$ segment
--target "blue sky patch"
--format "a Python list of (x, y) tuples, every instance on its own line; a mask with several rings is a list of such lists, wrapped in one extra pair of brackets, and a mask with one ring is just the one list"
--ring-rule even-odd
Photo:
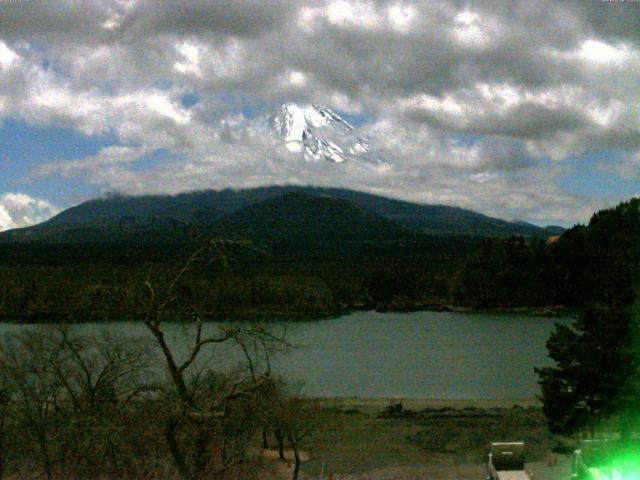
[(190, 108), (194, 106), (199, 103), (200, 99), (199, 93), (195, 92), (190, 92), (192, 93), (187, 93), (181, 96), (180, 99), (182, 105), (186, 108)]
[(570, 159), (562, 163), (569, 167), (568, 172), (562, 175), (559, 180), (560, 185), (568, 191), (574, 194), (602, 198), (611, 197), (615, 198), (630, 197), (639, 193), (640, 187), (638, 181), (631, 179), (623, 179), (615, 170), (615, 165), (620, 163), (622, 159), (628, 153), (616, 150), (595, 152), (588, 152), (581, 156)]
[(48, 162), (80, 159), (97, 154), (102, 148), (118, 144), (116, 135), (112, 132), (103, 135), (86, 136), (72, 129), (49, 126), (34, 126), (20, 120), (5, 119), (0, 128), (0, 192), (10, 192), (19, 191), (39, 197), (46, 198), (55, 204), (66, 204), (70, 199), (95, 193), (95, 187), (81, 186), (75, 179), (47, 179), (26, 181), (33, 168)]

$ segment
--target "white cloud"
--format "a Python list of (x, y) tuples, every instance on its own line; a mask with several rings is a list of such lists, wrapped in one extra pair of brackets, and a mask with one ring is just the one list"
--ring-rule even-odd
[(418, 15), (417, 10), (414, 6), (408, 3), (393, 3), (381, 6), (379, 2), (359, 0), (332, 0), (321, 6), (304, 6), (298, 13), (298, 23), (305, 30), (309, 31), (322, 27), (322, 22), (326, 21), (328, 25), (347, 30), (380, 31), (386, 30), (401, 33), (408, 33), (416, 23)]
[(7, 46), (4, 42), (0, 41), (0, 64), (4, 69), (10, 66), (19, 58), (17, 54)]
[(292, 85), (299, 86), (304, 86), (306, 82), (306, 76), (301, 72), (297, 71), (293, 71), (289, 73), (289, 81)]
[(41, 222), (50, 218), (60, 211), (48, 202), (44, 200), (35, 198), (25, 194), (19, 193), (5, 193), (0, 195), (0, 231), (16, 228), (29, 226)]
[[(520, 0), (503, 4), (486, 0), (425, 2), (405, 0), (292, 0), (217, 2), (194, 0), (187, 2), (112, 0), (86, 3), (84, 10), (65, 2), (0, 2), (0, 115), (41, 125), (69, 127), (90, 136), (112, 131), (119, 143), (87, 158), (53, 162), (35, 169), (32, 174), (75, 176), (93, 184), (140, 193), (288, 181), (352, 186), (423, 201), (454, 202), (498, 215), (537, 218), (565, 215), (573, 220), (598, 202), (575, 197), (558, 186), (557, 178), (544, 162), (547, 157), (559, 162), (588, 152), (621, 151), (630, 159), (640, 148), (640, 28), (639, 11), (626, 4), (622, 18), (607, 6), (588, 7), (578, 2)], [(296, 163), (258, 133), (235, 128), (246, 105), (265, 112), (287, 101), (322, 104), (365, 117), (364, 133), (393, 167), (385, 171), (352, 166), (324, 167)], [(171, 159), (142, 173), (132, 167), (141, 155), (162, 148), (171, 152)], [(633, 160), (623, 161), (612, 169), (625, 176), (637, 171)], [(184, 93), (195, 93), (200, 100), (189, 109), (180, 102)]]
[(624, 45), (614, 46), (599, 40), (590, 39), (583, 42), (578, 52), (578, 56), (585, 61), (601, 65), (612, 65), (621, 64), (631, 57), (631, 54), (628, 47)]
[(387, 10), (387, 17), (392, 26), (397, 30), (401, 32), (405, 32), (409, 31), (416, 20), (416, 9), (412, 6), (399, 3), (390, 6)]
[(67, 178), (71, 178), (81, 173), (86, 172), (93, 173), (102, 168), (110, 168), (114, 165), (136, 162), (141, 157), (149, 151), (144, 147), (110, 146), (101, 149), (96, 155), (77, 160), (57, 161), (44, 163), (39, 165), (32, 170), (31, 174), (34, 178), (47, 177), (58, 175)]
[(374, 28), (380, 24), (382, 19), (377, 10), (372, 2), (360, 1), (334, 0), (326, 7), (326, 16), (330, 23), (340, 26), (350, 26), (366, 28)]
[(469, 10), (463, 10), (455, 16), (453, 32), (453, 38), (463, 46), (470, 49), (475, 49), (486, 48), (499, 39), (500, 31), (499, 25), (489, 17)]
[(201, 52), (198, 47), (188, 42), (178, 43), (176, 47), (177, 52), (182, 56), (181, 60), (175, 62), (174, 69), (178, 72), (184, 74), (192, 74), (199, 78), (202, 74), (200, 67), (200, 62)]

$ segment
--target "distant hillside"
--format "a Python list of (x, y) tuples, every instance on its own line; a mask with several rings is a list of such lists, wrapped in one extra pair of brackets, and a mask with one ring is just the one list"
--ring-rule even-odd
[[(306, 206), (312, 210), (306, 213), (312, 217), (320, 215), (313, 220), (304, 215), (295, 216), (301, 229), (306, 222), (317, 229), (325, 222), (342, 222), (343, 229), (349, 228), (360, 235), (367, 235), (366, 228), (360, 228), (364, 216), (373, 221), (372, 215), (376, 215), (376, 225), (381, 226), (383, 219), (387, 222), (384, 227), (388, 232), (405, 230), (439, 236), (460, 235), (486, 237), (503, 237), (515, 235), (543, 238), (561, 233), (559, 226), (547, 229), (524, 223), (514, 223), (490, 217), (465, 209), (440, 205), (425, 205), (391, 199), (371, 194), (341, 189), (289, 186), (276, 186), (242, 190), (202, 191), (185, 193), (173, 196), (129, 196), (115, 195), (88, 201), (66, 210), (49, 220), (37, 226), (1, 233), (0, 241), (45, 240), (53, 241), (106, 240), (114, 241), (123, 236), (140, 238), (160, 236), (163, 231), (181, 232), (191, 227), (215, 227), (219, 222), (256, 231), (264, 230), (272, 220), (264, 209), (273, 206), (279, 214), (286, 212), (286, 202), (295, 200), (300, 207), (301, 196), (333, 199), (340, 202), (332, 204), (337, 210), (330, 214), (307, 199)], [(242, 221), (233, 214), (253, 205), (276, 198), (282, 199), (272, 204), (268, 203), (256, 211), (246, 210)], [(353, 220), (357, 217), (356, 223), (348, 227), (349, 219)], [(253, 214), (257, 215), (252, 221), (248, 218)]]
[(340, 199), (310, 195), (298, 192), (290, 192), (283, 195), (262, 201), (236, 211), (226, 216), (218, 223), (217, 228), (221, 234), (261, 239), (312, 240), (345, 241), (377, 241), (392, 240), (410, 235), (409, 231), (390, 221), (372, 212)]

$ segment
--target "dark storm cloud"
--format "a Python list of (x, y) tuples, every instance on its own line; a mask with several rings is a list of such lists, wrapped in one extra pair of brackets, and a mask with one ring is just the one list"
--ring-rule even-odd
[(296, 14), (295, 1), (267, 0), (222, 1), (192, 0), (185, 2), (178, 2), (170, 0), (143, 0), (134, 5), (122, 23), (120, 30), (125, 36), (132, 35), (136, 37), (149, 35), (153, 36), (165, 33), (180, 35), (196, 35), (200, 33), (209, 34), (213, 32), (223, 35), (232, 35), (250, 38), (258, 36), (262, 33), (282, 27), (291, 21), (291, 17)]
[(640, 41), (640, 3), (632, 1), (621, 2), (619, 1), (590, 1), (586, 2), (578, 0), (573, 0), (569, 2), (572, 6), (572, 13), (582, 20), (582, 24), (589, 27), (591, 33), (605, 38), (621, 40), (627, 40), (632, 39), (636, 42)]
[(458, 116), (449, 116), (419, 109), (407, 111), (407, 117), (415, 121), (422, 121), (445, 131), (465, 133), (475, 135), (502, 135), (516, 138), (537, 139), (551, 136), (564, 131), (572, 131), (585, 126), (589, 123), (580, 112), (569, 110), (555, 110), (530, 102), (524, 102), (503, 112), (483, 112), (476, 115)]
[(101, 8), (98, 2), (77, 2), (62, 0), (57, 2), (33, 1), (8, 1), (0, 2), (0, 36), (4, 39), (21, 39), (27, 41), (31, 40), (36, 36), (42, 38), (47, 37), (54, 41), (60, 38), (87, 38), (99, 32), (99, 24), (108, 18), (110, 12), (105, 8)]

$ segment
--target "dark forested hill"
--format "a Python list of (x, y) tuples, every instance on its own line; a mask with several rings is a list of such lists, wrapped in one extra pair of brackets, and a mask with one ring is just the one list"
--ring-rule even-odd
[(634, 198), (615, 207), (597, 212), (592, 217), (588, 225), (578, 225), (565, 232), (557, 241), (549, 244), (539, 241), (527, 242), (519, 238), (484, 240), (479, 249), (467, 258), (455, 276), (452, 285), (452, 296), (455, 303), (476, 308), (511, 308), (521, 306), (538, 306), (561, 305), (578, 308), (588, 303), (604, 303), (616, 301), (622, 304), (631, 304), (639, 291), (640, 279), (640, 198)]
[[(376, 215), (406, 230), (440, 236), (460, 235), (486, 237), (521, 235), (529, 237), (545, 238), (558, 233), (557, 228), (547, 229), (520, 222), (513, 223), (490, 217), (465, 209), (440, 205), (426, 205), (396, 200), (366, 193), (340, 189), (290, 186), (276, 186), (242, 190), (204, 191), (185, 193), (173, 196), (129, 196), (115, 195), (89, 201), (68, 209), (38, 226), (1, 233), (0, 241), (44, 240), (57, 241), (100, 240), (101, 236), (110, 241), (122, 235), (148, 236), (166, 229), (175, 231), (188, 226), (211, 226), (219, 222), (223, 217), (260, 202), (293, 193), (320, 198), (331, 198)], [(337, 221), (336, 216), (325, 216), (324, 220)], [(348, 218), (354, 210), (342, 209)], [(265, 229), (265, 226), (253, 225), (253, 228)], [(281, 202), (280, 209), (285, 207)]]
[(252, 204), (223, 217), (215, 228), (223, 235), (231, 235), (245, 238), (268, 239), (278, 239), (290, 241), (391, 241), (412, 236), (408, 230), (377, 214), (341, 199), (329, 197), (310, 195), (298, 192), (290, 192), (283, 195)]

